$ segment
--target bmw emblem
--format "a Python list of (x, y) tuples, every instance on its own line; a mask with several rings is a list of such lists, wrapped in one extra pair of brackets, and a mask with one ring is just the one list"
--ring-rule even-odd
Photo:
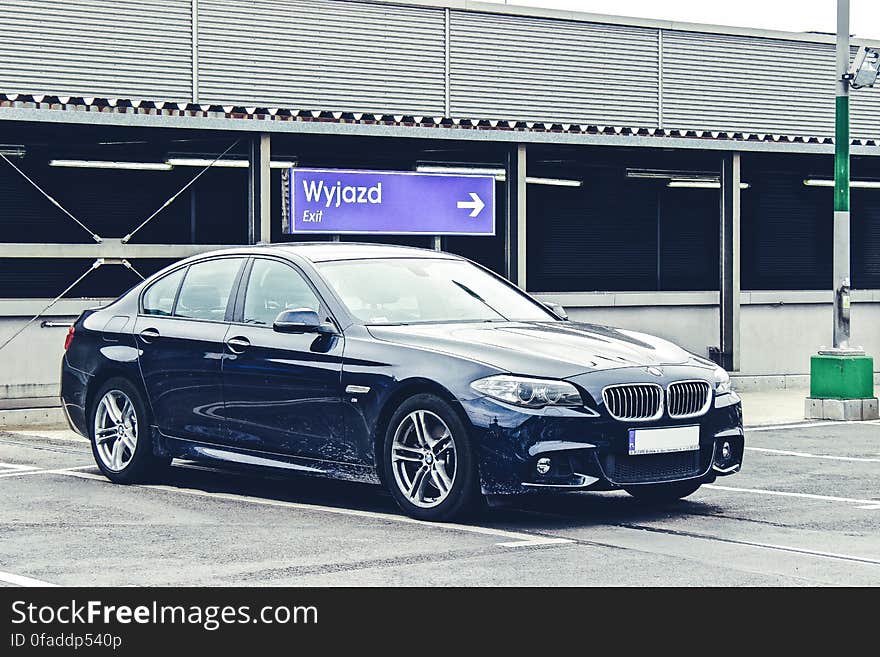
[(646, 370), (651, 374), (659, 377), (663, 375), (663, 371), (658, 368), (654, 367), (650, 367)]

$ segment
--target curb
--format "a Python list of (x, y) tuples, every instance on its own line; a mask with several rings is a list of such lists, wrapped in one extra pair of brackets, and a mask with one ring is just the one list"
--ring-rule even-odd
[(841, 420), (875, 420), (880, 418), (878, 411), (878, 401), (877, 397), (867, 398), (855, 398), (845, 399), (808, 397), (805, 401), (805, 419)]
[(63, 428), (67, 428), (67, 421), (61, 407), (0, 410), (0, 430), (24, 427)]

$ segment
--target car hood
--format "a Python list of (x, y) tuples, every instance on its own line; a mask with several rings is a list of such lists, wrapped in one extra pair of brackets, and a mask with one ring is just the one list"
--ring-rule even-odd
[(438, 351), (487, 364), (507, 372), (558, 378), (564, 378), (594, 371), (637, 366), (679, 365), (691, 362), (703, 364), (702, 360), (668, 341), (642, 333), (603, 326), (572, 322), (493, 322), (489, 323), (432, 324), (368, 327), (371, 334), (377, 339), (399, 344)]

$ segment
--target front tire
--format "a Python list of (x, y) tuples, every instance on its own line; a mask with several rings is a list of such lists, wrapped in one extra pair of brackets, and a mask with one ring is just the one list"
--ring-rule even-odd
[(387, 486), (398, 505), (409, 516), (426, 521), (445, 522), (459, 517), (476, 508), (482, 497), (479, 487), (478, 470), (472, 444), (466, 428), (455, 409), (443, 399), (433, 394), (418, 394), (404, 401), (390, 419), (384, 442), (384, 462)]
[(674, 482), (670, 483), (650, 484), (628, 487), (624, 488), (630, 495), (640, 500), (651, 503), (670, 503), (684, 498), (696, 492), (700, 487), (702, 482)]
[(101, 472), (114, 483), (126, 484), (143, 482), (154, 479), (164, 471), (171, 462), (170, 458), (156, 456), (153, 451), (150, 429), (150, 418), (142, 394), (131, 382), (123, 378), (113, 378), (104, 383), (95, 395), (89, 416), (89, 434), (93, 455)]

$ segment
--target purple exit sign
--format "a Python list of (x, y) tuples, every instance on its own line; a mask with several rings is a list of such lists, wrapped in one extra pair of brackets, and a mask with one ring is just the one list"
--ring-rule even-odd
[(291, 168), (290, 175), (289, 215), (284, 227), (285, 233), (388, 234), (463, 235), (495, 235), (495, 181), (493, 176), (432, 174), (405, 172)]

